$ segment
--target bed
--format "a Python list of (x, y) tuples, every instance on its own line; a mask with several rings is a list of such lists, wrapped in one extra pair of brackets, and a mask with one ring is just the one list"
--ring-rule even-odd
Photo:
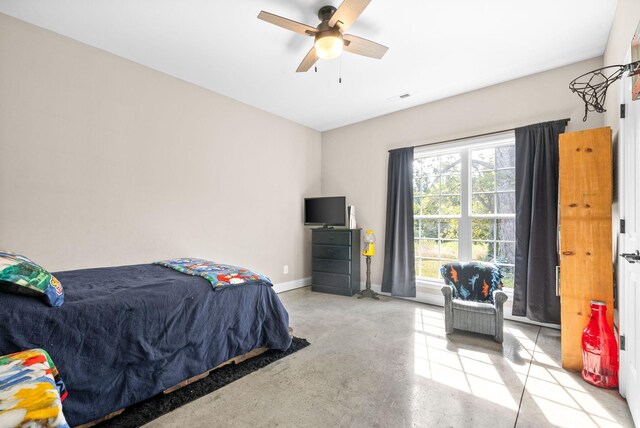
[(50, 307), (31, 297), (0, 293), (0, 355), (33, 348), (45, 348), (56, 363), (66, 383), (68, 395), (63, 408), (66, 419), (73, 426), (92, 421), (150, 397), (211, 369), (232, 358), (258, 348), (286, 350), (291, 344), (288, 326), (288, 314), (270, 284), (264, 280), (257, 284), (230, 286), (216, 291), (203, 277), (187, 275), (159, 265), (146, 264), (118, 267), (87, 269), (53, 273), (64, 286), (65, 302), (61, 307)]

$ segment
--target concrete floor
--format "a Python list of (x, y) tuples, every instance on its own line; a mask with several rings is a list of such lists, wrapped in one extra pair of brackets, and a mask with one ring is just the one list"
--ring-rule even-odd
[(584, 427), (632, 427), (633, 423), (625, 401), (617, 392), (599, 389), (584, 382), (579, 375), (560, 368), (560, 331), (514, 322), (505, 321), (505, 340), (502, 347), (489, 337), (460, 333), (445, 336), (442, 308), (384, 297), (379, 301), (351, 298), (311, 292), (309, 287), (279, 294), (289, 313), (294, 335), (309, 339), (310, 346), (147, 424), (152, 428), (196, 426), (237, 427), (496, 427), (540, 427), (551, 426)]

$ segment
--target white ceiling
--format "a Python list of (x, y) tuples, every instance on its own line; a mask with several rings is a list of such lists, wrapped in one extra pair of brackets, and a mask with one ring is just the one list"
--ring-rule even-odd
[[(615, 12), (616, 0), (394, 0), (374, 0), (347, 32), (388, 46), (389, 50), (383, 59), (377, 60), (346, 53), (339, 59), (318, 61), (318, 72), (295, 73), (296, 68), (312, 45), (313, 39), (271, 25), (256, 18), (261, 9), (313, 26), (318, 25), (317, 10), (326, 3), (339, 7), (340, 0), (0, 0), (0, 12), (10, 15), (214, 91), (320, 131), (331, 129), (483, 87), (601, 55), (604, 50)], [(342, 69), (342, 83), (337, 82)], [(399, 99), (406, 92), (411, 97)]]

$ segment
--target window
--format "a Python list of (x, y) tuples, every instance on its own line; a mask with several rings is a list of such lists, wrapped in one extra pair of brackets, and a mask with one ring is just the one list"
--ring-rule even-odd
[(422, 148), (416, 150), (414, 164), (414, 225), (416, 265), (417, 278), (440, 280), (439, 267), (448, 261), (461, 260), (489, 261), (497, 264), (505, 274), (504, 283), (505, 287), (513, 287), (515, 251), (515, 144), (513, 132), (460, 142), (445, 148)]

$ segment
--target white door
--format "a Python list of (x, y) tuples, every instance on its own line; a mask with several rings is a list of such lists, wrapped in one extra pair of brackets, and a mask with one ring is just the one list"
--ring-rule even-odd
[(625, 233), (621, 233), (619, 237), (618, 280), (618, 291), (620, 335), (624, 337), (625, 350), (620, 351), (620, 393), (626, 397), (636, 426), (640, 426), (640, 315), (636, 315), (640, 308), (640, 259), (634, 262), (633, 257), (622, 258), (622, 254), (633, 254), (640, 249), (640, 147), (640, 101), (631, 101), (631, 78), (624, 77), (620, 84), (621, 100), (625, 105), (626, 117), (620, 121), (619, 141), (619, 174), (618, 178), (620, 206), (620, 217), (625, 223)]

